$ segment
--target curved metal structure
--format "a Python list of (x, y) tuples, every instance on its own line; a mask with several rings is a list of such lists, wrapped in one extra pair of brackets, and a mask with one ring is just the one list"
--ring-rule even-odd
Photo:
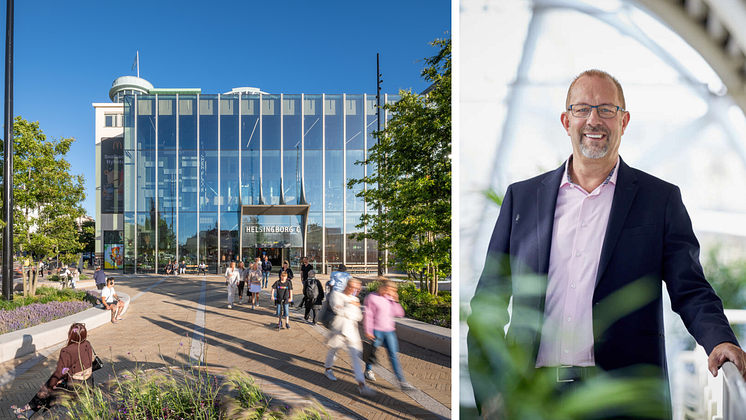
[(629, 2), (639, 6), (665, 23), (705, 59), (726, 86), (728, 93), (746, 114), (746, 48), (746, 2), (738, 0), (635, 0)]
[(145, 95), (149, 93), (154, 87), (151, 83), (144, 79), (134, 76), (123, 76), (116, 79), (113, 83), (108, 95), (113, 102), (122, 102), (118, 99), (125, 93), (137, 93)]

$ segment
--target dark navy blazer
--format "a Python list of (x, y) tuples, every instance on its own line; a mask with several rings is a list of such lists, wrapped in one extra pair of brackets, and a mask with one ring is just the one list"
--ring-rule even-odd
[[(699, 259), (699, 246), (678, 187), (630, 167), (620, 159), (617, 181), (608, 224), (601, 253), (593, 299), (594, 349), (596, 366), (608, 371), (643, 364), (658, 367), (663, 378), (667, 375), (665, 354), (661, 280), (665, 281), (673, 308), (681, 317), (689, 331), (709, 354), (715, 346), (723, 342), (739, 344), (723, 311), (722, 303), (705, 278)], [(521, 368), (534, 368), (540, 342), (556, 200), (565, 164), (555, 170), (509, 186), (505, 195), (489, 246), (487, 261), (473, 298), (468, 340), (470, 370), (478, 404), (498, 390), (486, 383), (506, 370), (495, 366), (501, 359), (491, 349), (495, 337), (501, 337), (508, 320), (507, 304), (509, 296), (513, 297), (512, 319), (505, 340), (509, 345), (520, 344), (530, 352)]]

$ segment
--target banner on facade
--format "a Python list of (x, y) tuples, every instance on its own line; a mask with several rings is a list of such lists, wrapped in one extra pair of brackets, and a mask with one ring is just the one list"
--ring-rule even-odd
[(122, 135), (117, 137), (108, 138), (101, 141), (101, 203), (101, 213), (123, 213), (124, 205), (124, 160), (123, 139)]
[(104, 247), (104, 269), (113, 269), (118, 270), (123, 268), (123, 260), (124, 248), (123, 244), (106, 244)]

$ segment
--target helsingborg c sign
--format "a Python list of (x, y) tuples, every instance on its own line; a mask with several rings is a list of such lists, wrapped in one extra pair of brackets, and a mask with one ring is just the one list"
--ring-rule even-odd
[(294, 226), (247, 226), (245, 229), (245, 233), (300, 233), (300, 227)]

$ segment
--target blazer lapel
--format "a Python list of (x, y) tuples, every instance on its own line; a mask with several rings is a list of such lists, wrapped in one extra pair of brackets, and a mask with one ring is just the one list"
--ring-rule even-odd
[(538, 274), (548, 274), (551, 245), (554, 217), (558, 191), (565, 168), (565, 163), (557, 169), (551, 172), (542, 180), (542, 184), (537, 190), (537, 213), (538, 257)]
[(636, 184), (636, 178), (630, 167), (620, 158), (617, 180), (608, 224), (603, 244), (595, 283), (596, 287), (601, 279), (613, 253), (623, 226), (635, 197), (638, 187)]

